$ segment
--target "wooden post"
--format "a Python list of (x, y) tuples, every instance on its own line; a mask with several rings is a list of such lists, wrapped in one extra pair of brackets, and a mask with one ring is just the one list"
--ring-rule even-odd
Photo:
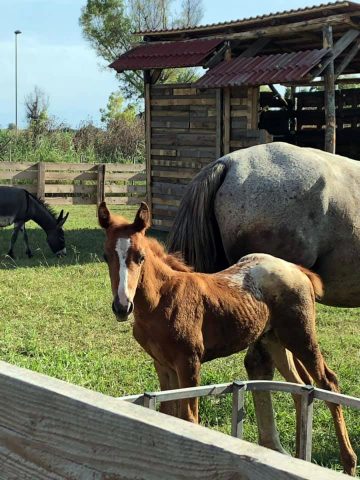
[(147, 202), (151, 215), (152, 213), (152, 201), (151, 168), (151, 80), (150, 75), (148, 71), (144, 71), (144, 77), (145, 99), (145, 139), (146, 173)]
[(39, 162), (38, 165), (37, 187), (37, 194), (38, 198), (40, 198), (44, 199), (45, 195), (45, 166), (44, 162)]
[(144, 395), (144, 402), (143, 406), (152, 410), (156, 410), (156, 397), (155, 395), (151, 393), (145, 392)]
[[(324, 72), (324, 83), (325, 117), (325, 151), (332, 153), (335, 153), (336, 147), (336, 123), (335, 104), (334, 61), (332, 60), (326, 68)], [(332, 26), (328, 24), (323, 27), (323, 47), (331, 49), (333, 48)]]
[(105, 176), (106, 168), (105, 164), (100, 164), (98, 165), (97, 178), (97, 204), (99, 207), (99, 204), (105, 200)]
[(243, 436), (244, 407), (246, 387), (246, 383), (242, 382), (235, 381), (233, 384), (232, 405), (232, 425), (231, 434), (233, 437), (242, 438)]
[(216, 158), (220, 158), (222, 155), (222, 141), (223, 135), (222, 131), (223, 117), (223, 101), (222, 90), (223, 89), (219, 88), (216, 91)]
[(230, 151), (230, 121), (231, 123), (230, 110), (231, 107), (230, 102), (230, 87), (225, 87), (223, 96), (224, 100), (223, 103), (223, 128), (224, 132), (223, 143), (223, 152), (226, 156)]
[(313, 407), (314, 393), (314, 387), (310, 385), (303, 386), (303, 392), (301, 398), (301, 409), (300, 432), (299, 458), (311, 462), (312, 440)]

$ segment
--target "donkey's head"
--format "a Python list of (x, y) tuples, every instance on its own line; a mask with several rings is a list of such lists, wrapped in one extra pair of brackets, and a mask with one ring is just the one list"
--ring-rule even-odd
[(107, 208), (105, 201), (99, 205), (98, 212), (98, 217), (100, 225), (105, 229), (106, 236), (104, 254), (104, 258), (108, 264), (113, 296), (112, 309), (119, 321), (124, 321), (132, 313), (134, 306), (134, 299), (146, 253), (146, 248), (145, 231), (150, 225), (150, 214), (148, 206), (142, 202), (133, 223), (130, 223), (124, 218), (112, 215)]
[(70, 213), (67, 213), (64, 217), (64, 212), (62, 209), (56, 221), (56, 224), (54, 228), (48, 230), (47, 235), (47, 242), (53, 253), (59, 257), (66, 255), (65, 238), (63, 228), (62, 228)]

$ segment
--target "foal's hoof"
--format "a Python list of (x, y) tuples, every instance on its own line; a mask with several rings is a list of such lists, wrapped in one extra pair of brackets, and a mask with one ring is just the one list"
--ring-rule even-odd
[(28, 258), (32, 258), (34, 256), (32, 252), (31, 251), (27, 251), (26, 253), (28, 257)]
[(15, 258), (15, 256), (13, 252), (14, 251), (10, 251), (7, 253), (7, 257), (8, 256), (14, 260)]

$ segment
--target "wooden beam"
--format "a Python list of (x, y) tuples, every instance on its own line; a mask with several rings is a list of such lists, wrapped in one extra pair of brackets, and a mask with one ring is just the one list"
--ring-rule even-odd
[(156, 69), (151, 70), (150, 76), (151, 84), (155, 84), (158, 80), (160, 77), (163, 70), (164, 69), (158, 68)]
[(214, 67), (224, 59), (224, 56), (228, 48), (229, 47), (228, 42), (225, 42), (219, 50), (215, 52), (212, 56), (206, 63), (203, 67), (205, 69)]
[(286, 25), (272, 26), (245, 31), (227, 34), (216, 34), (206, 38), (221, 38), (225, 40), (230, 40), (234, 39), (243, 40), (255, 39), (265, 37), (272, 37), (280, 35), (281, 37), (288, 36), (292, 34), (296, 35), (302, 32), (311, 31), (320, 31), (324, 25), (325, 22), (332, 25), (340, 24), (342, 25), (346, 24), (353, 27), (354, 26), (352, 21), (348, 14), (339, 14), (326, 17), (327, 18), (318, 18), (299, 22), (291, 23)]
[[(332, 60), (328, 65), (324, 73), (325, 121), (325, 151), (332, 153), (335, 153), (336, 147), (336, 124), (335, 101), (334, 67), (334, 61)], [(323, 48), (333, 49), (333, 41), (332, 28), (329, 24), (323, 27)]]
[(286, 100), (280, 93), (273, 84), (268, 84), (269, 87), (273, 94), (276, 98), (278, 100), (287, 108), (288, 107), (288, 103)]
[(349, 478), (340, 473), (225, 435), (221, 433), (120, 400), (0, 361), (0, 451), (1, 479), (107, 479), (120, 480), (153, 479), (232, 480), (339, 480)]
[[(320, 65), (315, 69), (311, 71), (311, 77), (315, 78), (321, 74), (327, 67), (331, 62), (333, 63), (336, 58), (357, 38), (360, 32), (354, 29), (350, 29), (339, 39), (333, 47), (325, 47), (330, 49), (329, 55), (322, 60)], [(326, 28), (328, 27), (333, 28), (329, 25), (322, 28)], [(332, 39), (332, 33), (331, 36)], [(323, 43), (324, 46), (324, 40)]]
[(45, 163), (43, 162), (39, 162), (38, 165), (37, 184), (37, 194), (38, 198), (44, 199), (45, 195)]
[(239, 55), (239, 57), (249, 57), (257, 55), (264, 47), (270, 43), (271, 39), (266, 37), (264, 38), (260, 38), (257, 40)]
[(335, 80), (340, 75), (354, 58), (356, 56), (360, 49), (360, 39), (358, 39), (352, 47), (351, 49), (343, 59), (340, 64), (336, 67), (335, 72)]

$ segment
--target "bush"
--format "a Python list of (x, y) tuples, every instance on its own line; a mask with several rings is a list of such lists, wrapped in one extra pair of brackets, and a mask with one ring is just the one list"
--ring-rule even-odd
[(0, 161), (20, 161), (37, 162), (41, 161), (52, 162), (81, 162), (96, 163), (119, 162), (123, 163), (144, 161), (145, 144), (144, 139), (144, 120), (137, 118), (131, 119), (123, 119), (113, 120), (109, 122), (106, 129), (97, 128), (90, 122), (81, 126), (78, 130), (73, 130), (63, 125), (55, 125), (54, 122), (49, 122), (46, 129), (34, 132), (31, 126), (25, 130), (0, 130)]

